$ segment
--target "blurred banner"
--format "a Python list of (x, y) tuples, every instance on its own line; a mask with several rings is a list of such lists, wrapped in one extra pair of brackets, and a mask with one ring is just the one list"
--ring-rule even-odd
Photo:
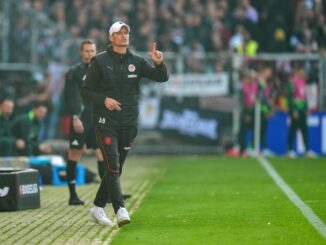
[[(287, 114), (282, 112), (277, 112), (269, 121), (267, 136), (267, 144), (268, 148), (278, 155), (282, 155), (286, 154), (287, 150), (287, 139), (289, 127), (289, 119)], [(324, 155), (326, 154), (326, 113), (319, 113), (315, 112), (308, 116), (309, 143), (312, 150), (319, 154)], [(298, 130), (297, 136), (293, 145), (295, 151), (299, 154), (304, 154), (304, 146), (301, 133)]]
[[(201, 108), (199, 102), (199, 98), (187, 98), (179, 99), (175, 97), (165, 97), (161, 102), (161, 110), (158, 128), (164, 136), (181, 140), (183, 140), (187, 143), (214, 145), (218, 143), (221, 137), (221, 132), (226, 132), (226, 128), (232, 126), (232, 116), (229, 112), (225, 112)], [(227, 119), (228, 123), (225, 123)]]
[(156, 128), (158, 123), (160, 110), (160, 102), (159, 98), (155, 97), (151, 97), (149, 98), (143, 98), (140, 100), (139, 109), (139, 124), (142, 129), (152, 129)]
[(315, 84), (308, 84), (306, 87), (306, 91), (307, 97), (308, 107), (310, 111), (317, 111), (319, 108), (319, 97), (318, 84), (314, 83)]
[(164, 95), (174, 96), (172, 95), (179, 96), (197, 96), (210, 95), (221, 96), (229, 94), (229, 75), (225, 72), (219, 72), (221, 73), (207, 74), (197, 74), (191, 73), (170, 75), (169, 82), (165, 84), (164, 91)]

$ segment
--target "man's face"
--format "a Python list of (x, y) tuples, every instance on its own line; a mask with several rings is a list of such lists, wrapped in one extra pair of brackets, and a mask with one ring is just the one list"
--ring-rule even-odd
[(129, 45), (129, 32), (127, 28), (128, 27), (122, 26), (124, 27), (121, 27), (120, 31), (114, 33), (109, 37), (111, 42), (113, 46), (120, 47), (128, 47)]
[(95, 44), (84, 44), (82, 50), (80, 52), (81, 58), (82, 56), (83, 63), (87, 63), (86, 64), (90, 63), (91, 58), (96, 55), (96, 48)]
[(35, 108), (34, 107), (34, 112), (36, 117), (38, 120), (39, 121), (40, 121), (46, 116), (48, 111), (46, 106), (39, 106)]
[(7, 99), (3, 101), (0, 106), (1, 113), (7, 117), (8, 117), (13, 113), (14, 107), (14, 102), (11, 100), (9, 100)]

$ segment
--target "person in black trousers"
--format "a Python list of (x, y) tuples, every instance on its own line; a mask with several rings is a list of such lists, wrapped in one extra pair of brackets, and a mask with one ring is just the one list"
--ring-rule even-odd
[(302, 135), (305, 148), (305, 156), (314, 158), (318, 155), (310, 149), (309, 138), (309, 134), (307, 122), (309, 113), (308, 104), (306, 96), (306, 81), (307, 79), (305, 70), (303, 66), (299, 66), (294, 70), (294, 74), (288, 83), (288, 99), (290, 123), (289, 127), (288, 142), (288, 156), (292, 158), (296, 158), (298, 156), (292, 148), (293, 143), (297, 130), (301, 130)]
[(124, 200), (121, 192), (120, 177), (127, 154), (137, 134), (138, 106), (139, 102), (139, 87), (141, 78), (145, 77), (158, 82), (164, 82), (168, 80), (168, 75), (166, 67), (163, 62), (163, 53), (156, 49), (156, 42), (153, 43), (150, 55), (153, 64), (133, 52), (128, 48), (130, 27), (122, 21), (117, 21), (110, 27), (108, 36), (111, 43), (105, 51), (95, 56), (92, 60), (81, 91), (83, 98), (94, 105), (93, 110), (95, 128), (98, 142), (104, 158), (105, 166), (105, 173), (95, 198), (94, 203), (94, 207), (90, 209), (91, 215), (96, 222), (106, 225), (112, 225), (112, 223), (107, 217), (103, 209), (107, 203), (107, 199), (110, 198), (117, 217), (117, 224), (121, 226), (130, 222), (130, 218), (128, 212), (124, 206)]
[(64, 92), (65, 105), (66, 105), (70, 114), (71, 121), (70, 125), (69, 146), (67, 161), (67, 167), (66, 171), (67, 175), (67, 182), (69, 190), (69, 205), (84, 205), (84, 201), (80, 200), (77, 194), (75, 184), (76, 186), (76, 175), (77, 163), (81, 158), (86, 146), (88, 149), (93, 149), (97, 160), (98, 170), (100, 178), (102, 178), (104, 174), (104, 163), (102, 154), (97, 143), (96, 137), (92, 121), (92, 104), (88, 102), (83, 101), (80, 94), (81, 87), (92, 57), (96, 55), (96, 45), (92, 40), (86, 39), (81, 42), (80, 49), (80, 54), (82, 62), (76, 64), (69, 69), (66, 76)]

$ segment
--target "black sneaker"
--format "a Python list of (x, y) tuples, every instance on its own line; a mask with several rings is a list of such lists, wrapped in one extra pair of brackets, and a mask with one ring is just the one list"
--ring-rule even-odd
[[(129, 194), (123, 194), (123, 196), (124, 200), (128, 199), (133, 195)], [(111, 203), (111, 199), (109, 198), (107, 202), (107, 203)]]
[(130, 194), (123, 194), (124, 201), (125, 200), (131, 198), (132, 195)]
[(84, 205), (84, 201), (81, 200), (77, 197), (73, 197), (75, 198), (70, 198), (69, 201), (69, 205)]

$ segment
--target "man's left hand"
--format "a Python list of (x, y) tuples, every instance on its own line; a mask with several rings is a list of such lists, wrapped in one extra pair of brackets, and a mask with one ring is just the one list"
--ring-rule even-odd
[(153, 42), (151, 52), (149, 54), (150, 57), (155, 64), (158, 65), (162, 63), (164, 58), (162, 52), (157, 50), (156, 47), (156, 42)]

